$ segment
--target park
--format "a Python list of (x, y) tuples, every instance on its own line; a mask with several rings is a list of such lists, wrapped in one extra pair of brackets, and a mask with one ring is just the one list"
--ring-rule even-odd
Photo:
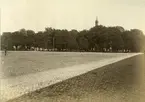
[[(44, 31), (35, 32), (32, 30), (20, 29), (19, 31), (11, 32), (4, 32), (1, 36), (1, 67), (0, 71), (1, 87), (1, 94), (0, 101), (5, 102), (24, 102), (28, 101), (33, 102), (59, 102), (57, 101), (66, 102), (77, 102), (75, 101), (84, 102), (96, 102), (95, 99), (100, 100), (99, 102), (105, 102), (101, 100), (105, 98), (110, 102), (116, 102), (116, 100), (121, 100), (121, 102), (127, 100), (127, 102), (132, 102), (132, 100), (138, 100), (144, 93), (144, 87), (138, 87), (144, 85), (145, 82), (142, 80), (144, 76), (144, 64), (145, 38), (144, 34), (141, 30), (137, 29), (125, 30), (122, 26), (107, 27), (98, 24), (98, 20), (96, 18), (95, 26), (88, 30), (84, 30), (80, 31), (74, 30), (69, 31), (65, 29), (55, 29), (50, 27), (46, 27)], [(132, 94), (136, 94), (137, 97), (133, 97)], [(111, 94), (111, 97), (106, 96)], [(123, 99), (120, 97), (124, 97)]]
[[(5, 0), (2, 12), (2, 30), (0, 36), (1, 40), (0, 47), (0, 60), (1, 64), (0, 69), (0, 102), (145, 102), (145, 38), (143, 20), (144, 16), (142, 12), (140, 12), (144, 6), (141, 6), (143, 2), (137, 7), (136, 3), (130, 6), (126, 3), (121, 3), (117, 4), (119, 0), (106, 1), (100, 0), (86, 0), (84, 1), (78, 0), (74, 3), (75, 0), (56, 0), (42, 0), (42, 2), (35, 0), (27, 1), (29, 0), (18, 0), (10, 1)], [(99, 15), (99, 20), (96, 16)]]

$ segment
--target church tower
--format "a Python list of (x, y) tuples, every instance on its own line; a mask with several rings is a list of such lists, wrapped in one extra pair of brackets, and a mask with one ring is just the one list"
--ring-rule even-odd
[(98, 23), (98, 17), (96, 17), (95, 26), (98, 26), (99, 21)]

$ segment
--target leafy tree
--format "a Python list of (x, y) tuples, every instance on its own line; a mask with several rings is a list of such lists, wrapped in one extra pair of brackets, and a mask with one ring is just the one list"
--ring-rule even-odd
[(78, 31), (76, 30), (72, 30), (69, 32), (68, 43), (68, 48), (71, 52), (73, 50), (78, 50), (79, 47), (77, 41), (76, 40), (78, 33)]
[(2, 36), (1, 37), (1, 48), (2, 50), (6, 47), (9, 51), (10, 50), (13, 48), (12, 42), (12, 38), (10, 37), (12, 36), (11, 32), (4, 32)]

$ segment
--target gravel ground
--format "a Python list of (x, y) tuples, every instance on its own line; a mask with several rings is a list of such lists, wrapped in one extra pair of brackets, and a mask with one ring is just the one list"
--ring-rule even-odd
[[(0, 90), (1, 98), (0, 96), (0, 101), (4, 102), (5, 101), (19, 97), (24, 94), (29, 93), (42, 88), (49, 86), (73, 77), (78, 76), (82, 74), (86, 73), (90, 71), (101, 67), (110, 64), (115, 63), (121, 60), (123, 60), (129, 57), (136, 55), (140, 53), (130, 54), (124, 54), (118, 53), (120, 54), (104, 53), (83, 53), (83, 56), (89, 57), (92, 55), (96, 57), (95, 61), (91, 62), (88, 61), (87, 63), (83, 64), (79, 64), (75, 66), (71, 66), (63, 68), (57, 68), (49, 69), (46, 71), (38, 72), (34, 73), (29, 73), (29, 71), (30, 71), (34, 68), (29, 67), (29, 70), (27, 70), (27, 65), (26, 68), (26, 72), (27, 72), (30, 74), (26, 74), (14, 77), (6, 78), (3, 79), (2, 77), (0, 85), (1, 86)], [(45, 68), (50, 67), (51, 63), (49, 59), (48, 62), (49, 60), (48, 64), (47, 64), (46, 60), (42, 59), (44, 57), (40, 56), (40, 54), (42, 55), (49, 54), (46, 56), (50, 55), (52, 57), (53, 54), (57, 54), (53, 56), (56, 57), (56, 55), (57, 55), (61, 56), (62, 60), (64, 59), (62, 58), (66, 56), (71, 59), (70, 55), (71, 56), (73, 57), (78, 55), (80, 58), (80, 53), (62, 53), (58, 52), (50, 53), (43, 53), (38, 52), (33, 54), (39, 55), (35, 58), (39, 58), (40, 57), (42, 61), (43, 60), (44, 60)], [(17, 65), (18, 63), (24, 63), (29, 65), (30, 63), (30, 66), (32, 62), (25, 63), (28, 61), (18, 60), (14, 59), (12, 60), (10, 56), (6, 56), (6, 61), (7, 61), (11, 62), (6, 64), (10, 65), (14, 65), (16, 67), (17, 71), (13, 71), (14, 67), (11, 68), (7, 70), (8, 72), (11, 71), (16, 73), (20, 71), (22, 71), (22, 70), (18, 68), (24, 64)], [(20, 54), (19, 51), (17, 55), (17, 53), (10, 54), (12, 55), (16, 55), (21, 57), (24, 56), (25, 52), (21, 52)], [(29, 59), (32, 53), (31, 52), (27, 52), (27, 53), (25, 56), (26, 59)], [(17, 61), (17, 63), (13, 63), (13, 60), (15, 60)], [(81, 58), (82, 62), (84, 59)], [(31, 60), (36, 60), (32, 57), (33, 59)], [(35, 70), (36, 68), (40, 69), (36, 66)], [(67, 62), (65, 63), (69, 63), (71, 62)], [(38, 64), (40, 63), (36, 63), (36, 65)], [(42, 64), (42, 68), (43, 70), (43, 66)], [(110, 56), (109, 57), (109, 58), (106, 57)], [(7, 67), (2, 68), (3, 69)], [(98, 58), (101, 57), (100, 59)], [(45, 65), (49, 65), (47, 66)], [(3, 71), (2, 72), (3, 74)]]
[[(112, 57), (116, 57), (120, 56), (120, 54), (116, 54), (110, 53), (111, 54), (103, 53), (88, 53), (70, 52), (46, 52), (24, 51), (9, 51), (7, 56), (4, 56), (1, 52), (1, 58), (2, 66), (0, 69), (0, 78), (7, 78), (16, 77), (22, 75), (26, 75), (32, 73), (40, 72), (45, 71), (52, 69), (54, 69), (68, 67), (75, 65), (82, 64), (86, 64), (93, 61), (98, 61), (104, 59), (109, 59)], [(124, 55), (123, 53), (122, 55)]]
[(145, 66), (144, 64), (145, 60), (145, 56), (143, 55), (138, 55), (138, 56), (121, 61), (114, 64), (108, 65), (104, 67), (94, 70), (82, 75), (72, 78), (56, 84), (41, 89), (31, 93), (27, 94), (15, 99), (7, 101), (10, 102), (145, 102), (145, 68), (144, 70)]

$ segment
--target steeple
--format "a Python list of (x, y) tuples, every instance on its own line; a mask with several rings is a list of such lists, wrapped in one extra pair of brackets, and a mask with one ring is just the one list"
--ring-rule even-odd
[(98, 26), (99, 21), (98, 23), (98, 17), (96, 17), (95, 26)]

